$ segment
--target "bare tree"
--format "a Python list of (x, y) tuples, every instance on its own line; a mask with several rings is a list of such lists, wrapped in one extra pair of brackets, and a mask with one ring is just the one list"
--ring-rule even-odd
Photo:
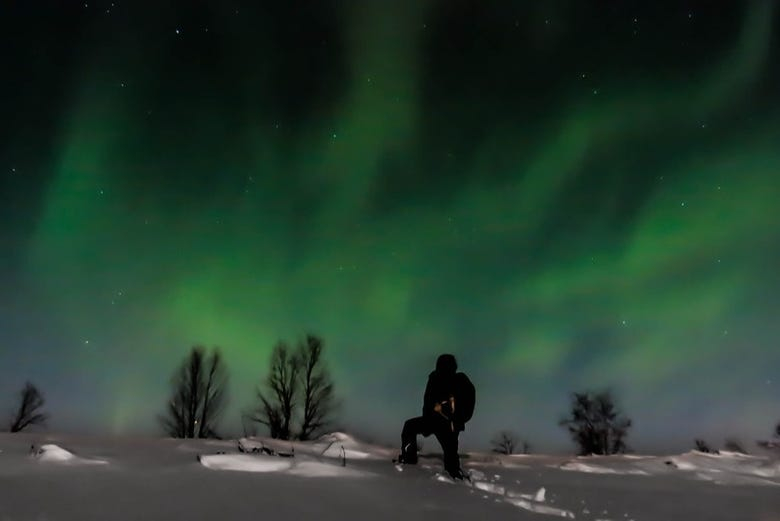
[(695, 448), (698, 451), (703, 453), (718, 454), (718, 450), (713, 450), (707, 442), (702, 439), (698, 438), (694, 440)]
[(222, 356), (219, 350), (215, 348), (207, 362), (207, 373), (205, 379), (205, 385), (203, 391), (203, 402), (201, 408), (201, 415), (198, 424), (198, 437), (203, 438), (214, 438), (218, 437), (216, 424), (224, 409), (226, 401), (227, 384), (228, 378)]
[(268, 427), (272, 438), (288, 440), (292, 437), (291, 426), (298, 393), (298, 377), (300, 372), (301, 364), (299, 357), (292, 353), (287, 344), (280, 341), (275, 347), (272, 353), (270, 370), (265, 382), (266, 392), (258, 389), (257, 394), (260, 403), (254, 420)]
[(599, 454), (603, 455), (621, 453), (626, 451), (625, 439), (632, 424), (631, 420), (623, 416), (618, 412), (610, 392), (606, 391), (596, 394), (588, 392), (573, 394), (569, 417), (562, 419), (559, 424), (568, 429), (574, 441), (578, 446), (582, 455)]
[(256, 422), (253, 414), (245, 412), (242, 412), (241, 417), (243, 433), (244, 437), (252, 437), (257, 436)]
[(322, 339), (313, 335), (307, 335), (305, 340), (299, 347), (298, 357), (301, 371), (300, 378), (301, 391), (303, 396), (303, 407), (301, 427), (298, 437), (301, 440), (308, 440), (328, 423), (330, 415), (335, 405), (334, 388), (333, 382), (322, 359), (323, 344)]
[(491, 441), (493, 452), (509, 455), (514, 453), (517, 441), (516, 440), (516, 436), (512, 432), (504, 430), (498, 433)]
[(210, 438), (217, 437), (216, 426), (225, 405), (228, 376), (220, 352), (216, 348), (209, 357), (204, 348), (199, 346), (193, 348), (172, 380), (173, 395), (168, 404), (167, 413), (159, 418), (164, 429), (170, 436), (180, 438)]
[(45, 399), (35, 385), (28, 381), (19, 394), (19, 406), (10, 423), (10, 432), (15, 433), (21, 431), (29, 426), (44, 424), (48, 417), (46, 413), (39, 412), (45, 403)]
[(732, 437), (725, 440), (724, 449), (727, 451), (743, 454), (748, 454), (748, 452), (744, 449), (744, 445), (736, 438)]

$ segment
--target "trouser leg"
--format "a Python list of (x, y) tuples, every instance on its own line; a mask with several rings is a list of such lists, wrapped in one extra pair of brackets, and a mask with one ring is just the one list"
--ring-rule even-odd
[(427, 423), (424, 417), (415, 417), (406, 421), (403, 428), (401, 438), (401, 453), (402, 457), (406, 463), (416, 463), (417, 459), (417, 448), (416, 439), (418, 434), (431, 434), (427, 430)]
[(453, 476), (460, 476), (460, 465), (458, 453), (458, 433), (447, 430), (437, 431), (436, 436), (442, 447), (443, 453), (443, 461), (445, 470)]

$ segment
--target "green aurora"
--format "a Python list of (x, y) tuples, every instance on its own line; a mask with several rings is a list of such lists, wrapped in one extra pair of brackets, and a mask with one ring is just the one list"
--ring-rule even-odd
[[(28, 232), (13, 234), (16, 299), (1, 297), (8, 321), (0, 332), (0, 373), (6, 395), (28, 376), (48, 392), (55, 427), (87, 426), (119, 433), (152, 430), (173, 369), (192, 344), (221, 347), (231, 373), (231, 408), (224, 425), (238, 429), (238, 411), (249, 406), (275, 342), (313, 332), (322, 335), (343, 405), (339, 422), (357, 432), (394, 442), (404, 418), (418, 412), (425, 376), (439, 352), (453, 352), (479, 388), (478, 412), (463, 441), (480, 447), (499, 428), (514, 428), (540, 447), (567, 444), (557, 423), (572, 390), (613, 386), (636, 426), (629, 442), (640, 449), (691, 440), (695, 435), (768, 435), (780, 414), (778, 328), (780, 244), (780, 118), (776, 14), (767, 0), (734, 8), (730, 23), (712, 13), (647, 7), (634, 23), (628, 7), (582, 20), (581, 7), (563, 1), (534, 6), (487, 2), (483, 11), (439, 2), (324, 3), (312, 13), (266, 8), (197, 7), (181, 18), (171, 6), (152, 19), (128, 5), (104, 16), (79, 13), (77, 38), (49, 140), (41, 140), (38, 157), (22, 157), (9, 143), (0, 149), (5, 165), (38, 170), (37, 192), (28, 209)], [(10, 323), (9, 316), (24, 313), (32, 330)], [(12, 195), (20, 171), (2, 185)]]

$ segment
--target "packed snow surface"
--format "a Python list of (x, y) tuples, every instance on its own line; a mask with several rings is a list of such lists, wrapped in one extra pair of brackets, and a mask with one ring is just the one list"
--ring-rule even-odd
[[(560, 464), (559, 469), (587, 473), (649, 476), (673, 473), (696, 479), (724, 485), (748, 484), (770, 486), (780, 486), (780, 461), (769, 458), (724, 451), (719, 454), (712, 454), (693, 451), (684, 454), (665, 457), (648, 457), (622, 456), (579, 458)], [(582, 460), (594, 460), (586, 462)]]
[(670, 456), (628, 456), (572, 457), (536, 455), (511, 456), (477, 453), (463, 454), (462, 465), (471, 480), (455, 481), (443, 472), (440, 456), (423, 454), (416, 466), (393, 465), (390, 461), (398, 449), (373, 445), (343, 433), (333, 433), (309, 442), (291, 442), (259, 438), (232, 440), (183, 440), (140, 438), (84, 438), (36, 434), (0, 434), (0, 520), (70, 520), (201, 519), (240, 520), (256, 518), (263, 512), (273, 512), (274, 520), (318, 519), (322, 521), (383, 520), (528, 520), (563, 519), (645, 521), (684, 521), (704, 519), (708, 521), (780, 521), (780, 460), (776, 457), (723, 453), (716, 455), (693, 452)]
[(350, 467), (342, 466), (335, 462), (323, 462), (298, 458), (290, 457), (280, 457), (271, 455), (225, 454), (200, 456), (200, 462), (204, 467), (214, 470), (226, 470), (250, 472), (284, 472), (294, 475), (310, 477), (368, 477), (370, 473), (357, 470)]
[(559, 469), (590, 473), (605, 474), (625, 474), (648, 475), (648, 473), (640, 469), (619, 469), (596, 465), (579, 462), (569, 462), (560, 466)]

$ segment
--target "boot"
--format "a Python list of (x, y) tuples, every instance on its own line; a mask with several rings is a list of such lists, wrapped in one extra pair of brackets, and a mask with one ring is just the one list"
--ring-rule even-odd
[(467, 477), (458, 466), (455, 468), (447, 468), (445, 469), (451, 477), (455, 480), (462, 480)]
[(407, 444), (402, 450), (397, 459), (398, 463), (407, 464), (417, 464), (418, 460), (416, 450), (416, 446), (411, 446), (411, 444)]
[(401, 464), (417, 464), (418, 460), (416, 456), (406, 455), (405, 456), (403, 453), (398, 456), (396, 461)]

